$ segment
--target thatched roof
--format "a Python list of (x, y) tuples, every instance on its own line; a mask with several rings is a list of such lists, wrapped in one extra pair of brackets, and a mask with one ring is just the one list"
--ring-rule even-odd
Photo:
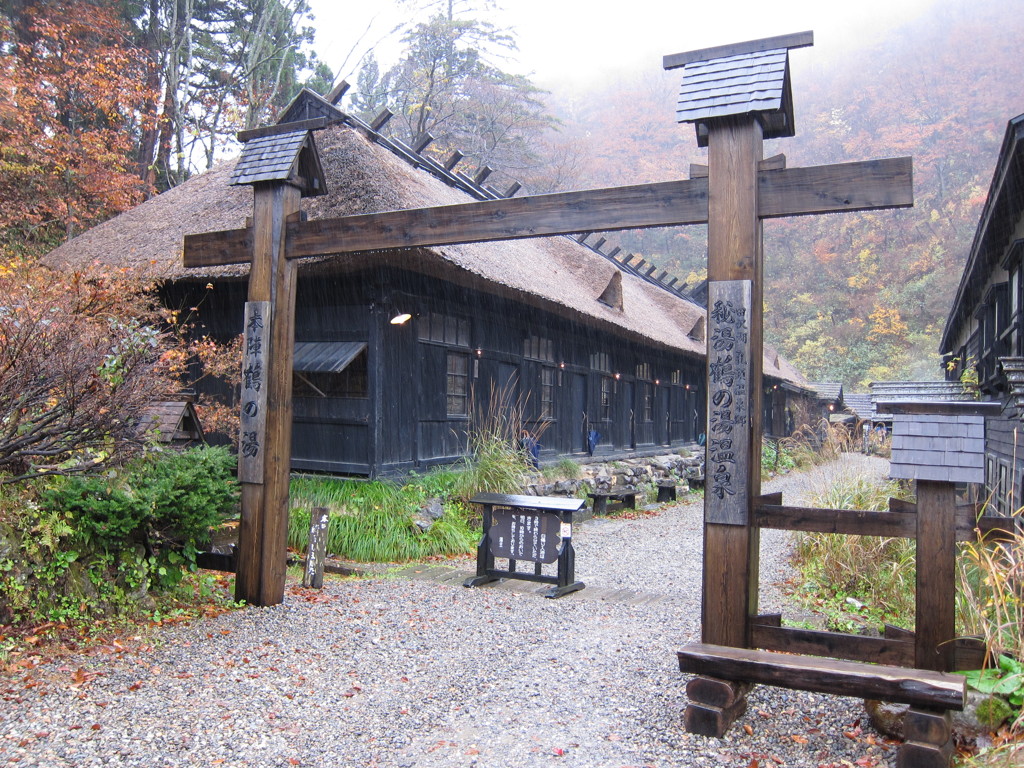
[[(344, 271), (365, 267), (371, 261), (443, 276), (447, 280), (512, 298), (591, 325), (598, 325), (694, 356), (705, 355), (701, 307), (621, 269), (613, 261), (565, 236), (339, 256), (316, 260), (302, 269)], [(183, 237), (188, 234), (244, 227), (252, 211), (252, 190), (228, 185), (236, 161), (228, 161), (88, 231), (51, 252), (43, 262), (55, 269), (83, 269), (93, 264), (120, 269), (144, 278), (175, 281), (185, 279), (243, 278), (248, 272), (247, 264), (203, 269), (185, 269), (182, 264)], [(465, 203), (471, 198), (371, 141), (355, 129), (337, 124), (315, 134), (328, 194), (303, 200), (303, 207), (311, 220), (382, 211)], [(802, 384), (804, 379), (789, 364), (770, 351), (765, 357), (764, 374)], [(599, 300), (616, 274), (621, 281), (621, 310)]]

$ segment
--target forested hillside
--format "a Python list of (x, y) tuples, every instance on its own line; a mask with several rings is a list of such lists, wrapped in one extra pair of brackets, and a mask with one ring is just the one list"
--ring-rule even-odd
[[(905, 155), (914, 156), (915, 208), (907, 210), (819, 216), (765, 223), (767, 338), (812, 380), (839, 380), (861, 391), (872, 380), (940, 377), (937, 342), (973, 236), (1007, 119), (1024, 112), (1019, 42), (1024, 34), (1024, 18), (1012, 2), (991, 2), (968, 6), (960, 2), (939, 2), (931, 14), (839, 58), (816, 48), (791, 53), (797, 136), (767, 143), (766, 154), (786, 153), (790, 167)], [(555, 102), (564, 125), (556, 141), (577, 156), (575, 183), (591, 186), (685, 177), (690, 162), (705, 162), (688, 125), (676, 125), (671, 119), (679, 73), (652, 73), (637, 80), (611, 84), (605, 93)], [(703, 270), (707, 234), (694, 227), (620, 234), (623, 245), (683, 277)]]

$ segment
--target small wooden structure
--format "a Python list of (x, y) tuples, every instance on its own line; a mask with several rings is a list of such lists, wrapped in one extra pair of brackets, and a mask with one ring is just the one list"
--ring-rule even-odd
[[(708, 438), (706, 465), (704, 575), (701, 642), (678, 653), (681, 670), (703, 675), (688, 685), (687, 728), (720, 737), (744, 710), (749, 683), (764, 682), (839, 694), (861, 691), (886, 699), (911, 702), (916, 708), (907, 719), (910, 737), (900, 751), (900, 766), (945, 766), (950, 756), (948, 710), (963, 708), (964, 681), (946, 676), (954, 661), (952, 560), (955, 540), (953, 484), (920, 480), (918, 505), (881, 514), (785, 507), (780, 495), (760, 495), (762, 292), (761, 220), (770, 208), (759, 173), (763, 138), (793, 135), (793, 115), (788, 68), (788, 50), (812, 44), (811, 34), (804, 33), (666, 57), (666, 68), (684, 67), (679, 120), (696, 123), (698, 143), (709, 147)], [(919, 541), (918, 624), (914, 639), (867, 641), (863, 638), (782, 628), (779, 617), (757, 616), (759, 529), (763, 527), (883, 535), (912, 535)], [(868, 173), (856, 174), (882, 207), (912, 204), (909, 159), (899, 178), (871, 181)], [(825, 661), (788, 655), (795, 652), (812, 656), (845, 657), (853, 661)], [(868, 662), (890, 662), (899, 669), (879, 667)]]
[(190, 395), (174, 395), (150, 403), (143, 409), (139, 423), (138, 432), (154, 439), (159, 443), (178, 448), (183, 448), (206, 443), (205, 437), (193, 399)]
[[(464, 587), (475, 587), (504, 578), (509, 578), (553, 584), (544, 597), (555, 598), (585, 588), (585, 583), (575, 580), (575, 552), (572, 542), (572, 516), (583, 508), (584, 502), (578, 499), (482, 493), (471, 498), (469, 502), (483, 505), (483, 532), (477, 549), (477, 574), (464, 582)], [(534, 573), (517, 571), (518, 560), (534, 563)], [(557, 572), (555, 576), (543, 574), (543, 564), (557, 563)], [(508, 559), (508, 569), (495, 568), (495, 557)]]

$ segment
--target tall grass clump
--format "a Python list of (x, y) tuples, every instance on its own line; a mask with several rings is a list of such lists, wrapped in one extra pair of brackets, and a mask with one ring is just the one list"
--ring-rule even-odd
[(962, 633), (982, 637), (987, 647), (991, 667), (978, 675), (968, 674), (968, 681), (974, 687), (985, 692), (1003, 694), (1014, 707), (1010, 727), (1018, 736), (1024, 732), (1024, 529), (1021, 525), (1024, 508), (1019, 508), (1012, 516), (1017, 522), (1016, 533), (1004, 537), (981, 536), (975, 541), (962, 543), (958, 560), (959, 589), (958, 594), (958, 618)]
[(451, 488), (451, 479), (435, 479), (428, 475), (422, 482), (403, 486), (383, 481), (373, 482), (314, 477), (297, 477), (292, 480), (288, 544), (301, 551), (307, 548), (311, 509), (325, 506), (330, 512), (327, 540), (327, 550), (341, 558), (361, 562), (402, 562), (436, 556), (446, 556), (469, 553), (474, 548), (479, 534), (471, 527), (469, 510), (459, 501), (444, 501), (444, 514), (425, 531), (421, 531), (414, 518), (417, 510), (431, 498), (442, 494), (433, 492)]
[[(824, 612), (833, 630), (851, 631), (866, 625), (896, 624), (913, 627), (915, 609), (916, 545), (912, 539), (836, 534), (804, 533), (796, 538), (795, 561), (804, 576), (805, 591), (802, 597), (810, 607)], [(861, 470), (832, 473), (807, 499), (812, 506), (824, 508), (881, 511), (887, 509), (889, 497), (906, 498), (908, 494), (904, 486), (894, 481), (880, 481)]]
[[(478, 492), (517, 493), (522, 490), (525, 477), (533, 468), (521, 439), (527, 421), (525, 417), (526, 403), (516, 397), (513, 387), (495, 387), (493, 384), (486, 405), (473, 408), (473, 419), (467, 434), (467, 454), (461, 467), (460, 478), (462, 496), (465, 500)], [(539, 442), (547, 423), (535, 424), (530, 436)]]
[(843, 454), (856, 449), (854, 432), (841, 424), (831, 424), (827, 419), (822, 419), (815, 426), (803, 425), (790, 436), (779, 441), (778, 449), (797, 468), (807, 468), (838, 459)]

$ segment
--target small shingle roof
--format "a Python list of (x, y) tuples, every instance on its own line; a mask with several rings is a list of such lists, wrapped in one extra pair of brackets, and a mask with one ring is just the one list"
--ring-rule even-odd
[(789, 70), (789, 49), (813, 45), (813, 33), (805, 32), (665, 56), (665, 69), (683, 68), (684, 75), (677, 112), (677, 121), (695, 123), (699, 146), (707, 146), (709, 121), (735, 115), (756, 114), (762, 126), (764, 138), (790, 137), (795, 134)]
[(882, 402), (879, 407), (893, 411), (892, 453), (890, 463), (890, 477), (897, 479), (929, 480), (962, 483), (984, 483), (985, 417), (999, 411), (998, 404), (974, 402)]
[(782, 107), (788, 60), (786, 48), (745, 54), (688, 64), (684, 69), (684, 79), (681, 87), (677, 116), (678, 122), (696, 122), (711, 118), (745, 113), (777, 110)]
[(230, 180), (231, 185), (249, 184), (261, 181), (286, 181), (291, 177), (300, 152), (308, 135), (306, 131), (295, 131), (287, 133), (256, 138), (245, 144)]
[(260, 182), (277, 181), (289, 182), (301, 188), (304, 197), (326, 194), (323, 171), (311, 132), (305, 129), (263, 135), (246, 142), (229, 180), (230, 186), (249, 185)]
[(871, 396), (865, 393), (843, 393), (843, 403), (846, 409), (853, 412), (860, 421), (870, 421), (875, 417)]

